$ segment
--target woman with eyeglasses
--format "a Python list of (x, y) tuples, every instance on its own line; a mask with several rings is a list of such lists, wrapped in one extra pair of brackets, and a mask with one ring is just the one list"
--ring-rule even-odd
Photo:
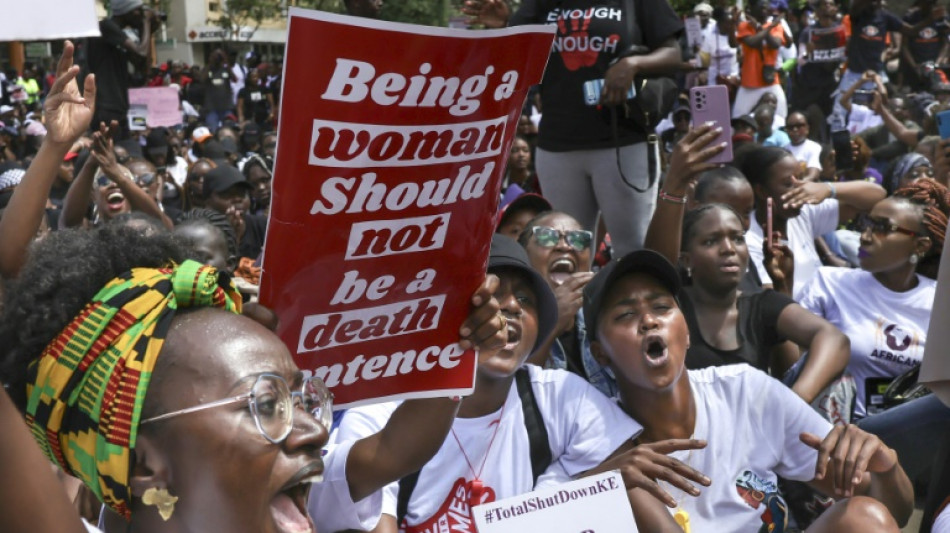
[(88, 206), (93, 205), (92, 223), (97, 224), (108, 221), (120, 214), (139, 211), (160, 221), (168, 229), (173, 229), (173, 223), (162, 211), (161, 204), (157, 201), (154, 189), (151, 193), (146, 189), (150, 186), (157, 187), (153, 165), (146, 162), (138, 162), (137, 175), (128, 168), (117, 162), (109, 129), (103, 123), (99, 131), (93, 133), (93, 150), (80, 173), (71, 185), (64, 201), (63, 211), (59, 221), (60, 228), (81, 226), (85, 223)]
[(946, 187), (926, 177), (916, 181), (877, 203), (869, 213), (857, 219), (856, 226), (861, 235), (860, 270), (822, 267), (802, 292), (801, 302), (803, 306), (830, 321), (851, 338), (851, 353), (848, 371), (856, 379), (857, 391), (855, 414), (860, 419), (883, 409), (880, 395), (886, 385), (897, 376), (919, 365), (923, 354), (936, 285), (935, 279), (947, 227), (947, 217), (950, 212), (950, 194)]
[[(661, 252), (670, 261), (677, 261), (685, 270), (685, 285), (679, 295), (681, 309), (688, 325), (691, 341), (686, 352), (685, 365), (690, 369), (746, 363), (779, 378), (797, 361), (797, 354), (781, 349), (787, 340), (810, 352), (810, 356), (792, 390), (810, 403), (846, 367), (848, 355), (848, 339), (831, 324), (808, 312), (786, 295), (773, 290), (741, 293), (739, 286), (749, 267), (750, 251), (741, 217), (729, 205), (712, 203), (703, 205), (684, 214), (688, 184), (700, 173), (712, 166), (704, 162), (717, 153), (720, 147), (707, 145), (718, 134), (707, 125), (694, 129), (677, 145), (665, 183), (665, 189), (648, 234), (647, 246)], [(775, 279), (785, 276), (779, 264), (789, 251), (782, 245), (776, 245), (766, 268)]]
[[(5, 297), (0, 335), (5, 351), (0, 379), (24, 415), (41, 449), (66, 472), (82, 480), (108, 508), (105, 531), (231, 531), (296, 533), (312, 531), (306, 508), (309, 485), (321, 479), (329, 485), (325, 501), (310, 505), (319, 512), (331, 512), (359, 527), (361, 512), (381, 504), (377, 499), (355, 504), (388, 483), (418, 469), (442, 443), (458, 404), (444, 399), (405, 402), (390, 426), (366, 439), (337, 448), (321, 459), (331, 419), (331, 396), (320, 380), (301, 374), (281, 340), (271, 331), (241, 314), (241, 298), (227, 276), (186, 258), (187, 252), (171, 234), (145, 235), (125, 226), (109, 225), (93, 230), (63, 230), (32, 249), (31, 259)], [(474, 331), (462, 344), (489, 349), (501, 343), (497, 303), (491, 298), (492, 278), (475, 294), (481, 301), (464, 325)]]
[(805, 182), (800, 179), (801, 166), (786, 149), (775, 147), (753, 147), (736, 163), (752, 185), (756, 198), (755, 210), (746, 237), (750, 255), (764, 287), (772, 287), (773, 281), (765, 265), (763, 252), (768, 224), (768, 199), (772, 201), (772, 228), (786, 240), (794, 258), (794, 280), (784, 280), (792, 290), (792, 297), (798, 300), (805, 285), (823, 263), (814, 244), (816, 238), (833, 231), (862, 212), (866, 212), (885, 196), (884, 188), (866, 181), (830, 183)]
[(548, 284), (555, 294), (558, 311), (558, 322), (553, 330), (528, 360), (533, 364), (553, 368), (565, 369), (582, 377), (609, 397), (617, 395), (609, 375), (604, 370), (591, 356), (581, 306), (583, 289), (592, 277), (591, 264), (593, 253), (593, 233), (584, 229), (578, 221), (566, 213), (555, 211), (542, 212), (527, 223), (519, 236), (518, 241), (526, 251), (532, 266)]
[[(122, 225), (106, 225), (95, 230), (60, 230), (30, 249), (29, 260), (5, 288), (0, 325), (0, 385), (0, 450), (5, 452), (0, 504), (4, 533), (80, 531), (82, 526), (63, 501), (62, 489), (51, 481), (49, 464), (37, 460), (36, 446), (67, 473), (78, 478), (107, 506), (106, 531), (143, 533), (176, 531), (297, 533), (314, 532), (306, 511), (309, 485), (321, 479), (333, 489), (317, 509), (350, 519), (359, 528), (362, 514), (381, 501), (360, 502), (384, 485), (420, 468), (442, 444), (459, 405), (455, 401), (441, 399), (406, 401), (382, 431), (321, 456), (330, 418), (331, 398), (322, 383), (299, 372), (282, 340), (261, 323), (241, 315), (242, 301), (229, 276), (191, 260), (178, 239), (167, 233), (147, 233)], [(44, 208), (32, 195), (42, 184), (44, 165), (56, 165), (67, 148), (89, 125), (95, 105), (82, 99), (73, 80), (80, 69), (71, 65), (73, 46), (67, 42), (48, 104), (55, 111), (39, 167), (28, 172), (27, 194), (13, 198), (17, 213), (32, 221)], [(504, 321), (493, 295), (498, 279), (489, 275), (472, 296), (472, 310), (460, 330), (462, 348), (494, 349), (505, 343)], [(10, 415), (10, 399), (18, 406), (36, 443), (26, 444), (24, 422)], [(85, 80), (86, 96), (96, 94), (91, 76)], [(0, 234), (8, 236), (8, 227), (0, 224)]]
[(883, 404), (883, 390), (897, 377), (917, 368), (921, 363), (927, 339), (936, 287), (935, 282), (950, 213), (950, 191), (932, 179), (922, 178), (899, 190), (892, 196), (877, 203), (868, 215), (857, 220), (857, 229), (861, 232), (860, 269), (820, 268), (803, 292), (801, 304), (829, 321), (851, 338), (851, 352), (847, 372), (854, 377), (857, 389), (854, 411), (860, 427), (876, 434), (897, 451), (901, 462), (911, 479), (918, 479), (931, 468), (937, 444), (950, 423), (950, 412), (933, 394), (890, 408)]

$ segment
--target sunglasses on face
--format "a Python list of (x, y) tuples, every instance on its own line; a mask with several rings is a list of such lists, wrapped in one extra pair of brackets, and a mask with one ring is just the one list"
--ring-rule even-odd
[(150, 418), (141, 422), (142, 425), (207, 409), (246, 402), (259, 432), (270, 442), (276, 444), (283, 442), (293, 429), (295, 408), (301, 408), (311, 415), (328, 431), (332, 424), (332, 406), (333, 396), (321, 379), (315, 376), (305, 379), (299, 391), (293, 391), (283, 377), (273, 374), (265, 373), (257, 376), (251, 389), (248, 393), (237, 396), (199, 405)]
[(791, 123), (787, 123), (785, 127), (786, 127), (787, 130), (792, 129), (796, 129), (803, 128), (807, 126), (807, 124), (801, 123), (797, 123), (793, 124)]
[(95, 182), (96, 186), (100, 188), (108, 186), (112, 181), (104, 174), (97, 176)]
[(151, 185), (155, 181), (156, 175), (153, 173), (148, 173), (138, 176), (135, 180), (136, 184), (143, 188)]
[(884, 236), (888, 235), (895, 232), (911, 236), (919, 236), (920, 233), (900, 226), (886, 218), (873, 217), (869, 215), (860, 215), (855, 222), (855, 230), (862, 234), (869, 230), (874, 234)]
[(564, 231), (549, 227), (539, 226), (532, 227), (532, 233), (539, 246), (546, 248), (555, 247), (563, 236), (568, 244), (575, 250), (579, 252), (589, 248), (592, 244), (593, 238), (592, 232), (584, 230), (570, 230)]

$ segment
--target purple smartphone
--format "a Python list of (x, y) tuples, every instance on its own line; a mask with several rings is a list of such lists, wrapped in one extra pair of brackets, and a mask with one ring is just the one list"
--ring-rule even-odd
[(728, 89), (721, 85), (695, 87), (690, 90), (690, 106), (693, 126), (711, 122), (722, 128), (721, 133), (709, 146), (724, 142), (726, 143), (726, 149), (707, 161), (713, 163), (726, 163), (731, 162), (733, 158), (731, 116)]

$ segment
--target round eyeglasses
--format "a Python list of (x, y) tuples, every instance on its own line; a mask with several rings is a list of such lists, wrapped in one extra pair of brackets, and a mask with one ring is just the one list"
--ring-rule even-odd
[(274, 374), (264, 373), (257, 376), (251, 389), (248, 393), (159, 415), (140, 422), (141, 425), (163, 420), (207, 409), (246, 402), (260, 433), (269, 441), (276, 444), (283, 442), (293, 429), (294, 408), (301, 407), (315, 417), (328, 432), (332, 424), (332, 406), (333, 396), (319, 376), (304, 379), (300, 391), (292, 391), (284, 378)]

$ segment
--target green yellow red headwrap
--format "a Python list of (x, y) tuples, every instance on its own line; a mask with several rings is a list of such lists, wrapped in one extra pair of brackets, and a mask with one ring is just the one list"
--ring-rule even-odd
[(30, 369), (26, 418), (34, 437), (45, 453), (68, 473), (82, 480), (105, 504), (128, 520), (131, 516), (130, 469), (140, 416), (151, 375), (177, 308), (216, 307), (237, 313), (241, 312), (241, 297), (226, 275), (221, 275), (213, 268), (188, 259), (180, 265), (159, 269), (138, 268), (114, 279), (101, 289), (79, 315), (49, 344), (40, 358)]

